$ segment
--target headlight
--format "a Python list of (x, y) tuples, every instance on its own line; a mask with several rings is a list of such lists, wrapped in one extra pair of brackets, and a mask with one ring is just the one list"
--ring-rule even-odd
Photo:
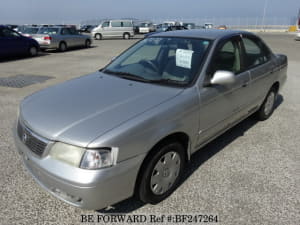
[(51, 157), (56, 159), (67, 163), (74, 166), (79, 167), (82, 157), (86, 149), (66, 144), (60, 142), (56, 142), (52, 147), (50, 151), (50, 155)]
[(87, 149), (74, 146), (66, 144), (60, 142), (56, 142), (53, 146), (50, 151), (50, 156), (56, 159), (67, 163), (73, 166), (79, 167), (85, 169), (97, 169), (105, 167), (109, 167), (116, 164), (118, 152), (118, 148), (114, 148), (92, 149)]

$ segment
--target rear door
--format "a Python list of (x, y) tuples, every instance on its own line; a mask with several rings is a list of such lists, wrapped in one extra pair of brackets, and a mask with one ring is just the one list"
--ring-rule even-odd
[(76, 38), (72, 34), (70, 30), (70, 28), (62, 28), (61, 31), (61, 35), (63, 40), (66, 42), (68, 47), (72, 47), (76, 46)]
[(73, 41), (74, 39), (74, 44), (77, 46), (83, 46), (85, 44), (85, 40), (84, 36), (79, 33), (76, 29), (72, 28), (70, 30)]
[(251, 104), (258, 104), (264, 99), (272, 84), (273, 76), (271, 76), (275, 71), (275, 65), (272, 59), (272, 54), (270, 51), (260, 39), (254, 36), (250, 35), (244, 35), (242, 38), (242, 47), (244, 55), (245, 69), (249, 71), (251, 78), (251, 89), (253, 90), (251, 94)]

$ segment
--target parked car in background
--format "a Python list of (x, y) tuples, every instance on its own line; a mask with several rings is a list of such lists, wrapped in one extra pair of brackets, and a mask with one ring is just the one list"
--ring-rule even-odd
[(11, 29), (6, 26), (1, 26), (0, 24), (0, 55), (1, 57), (14, 56), (24, 55), (35, 56), (38, 54), (39, 48), (39, 44), (34, 40), (30, 38), (23, 36), (17, 32), (12, 29)]
[(145, 203), (155, 204), (167, 198), (179, 185), (186, 165), (197, 151), (203, 146), (252, 114), (259, 120), (267, 120), (274, 111), (276, 98), (287, 77), (287, 56), (278, 54), (274, 54), (259, 37), (251, 33), (242, 31), (198, 30), (183, 30), (156, 34), (142, 40), (124, 52), (100, 71), (56, 85), (26, 97), (20, 104), (19, 115), (14, 131), (15, 143), (27, 169), (42, 187), (58, 198), (74, 206), (89, 209), (100, 209), (135, 195)]
[(152, 22), (144, 22), (140, 24), (139, 27), (139, 33), (143, 34), (153, 32), (155, 32), (156, 28), (155, 30), (155, 27)]
[(88, 35), (84, 35), (79, 33), (76, 29), (63, 26), (53, 26), (49, 27), (41, 27), (37, 33), (31, 36), (40, 44), (41, 49), (57, 49), (63, 52), (70, 48), (75, 47), (85, 47), (87, 48), (91, 46), (92, 41), (90, 36)]
[(195, 23), (183, 23), (182, 25), (188, 29), (195, 29), (196, 27)]
[(214, 27), (212, 23), (205, 23), (204, 25), (204, 29), (212, 29)]
[(134, 36), (133, 22), (130, 20), (105, 20), (92, 30), (92, 35), (96, 40), (100, 40), (104, 38), (122, 37), (124, 39), (129, 39)]
[(33, 26), (35, 27), (31, 26), (26, 26), (26, 28), (25, 26), (23, 30), (22, 28), (22, 32), (20, 32), (23, 36), (30, 37), (32, 37), (32, 35), (37, 34), (40, 28), (41, 27)]
[(300, 31), (299, 29), (296, 33), (295, 40), (299, 40), (300, 42)]
[(91, 31), (97, 26), (93, 25), (85, 25), (81, 26), (79, 30), (80, 32), (91, 33)]
[(222, 30), (227, 30), (228, 29), (226, 25), (220, 25), (216, 28)]
[(156, 32), (165, 32), (168, 28), (170, 25), (166, 24), (158, 24), (156, 27)]
[(166, 31), (170, 31), (183, 30), (187, 30), (188, 28), (182, 25), (176, 25), (174, 26), (169, 26), (166, 30)]
[(148, 33), (144, 35), (144, 37), (148, 37), (148, 36), (162, 32), (166, 32), (180, 30), (186, 30), (188, 29), (184, 26), (180, 25), (172, 25), (170, 26), (165, 26), (167, 27), (162, 26), (162, 27), (156, 29), (156, 32)]

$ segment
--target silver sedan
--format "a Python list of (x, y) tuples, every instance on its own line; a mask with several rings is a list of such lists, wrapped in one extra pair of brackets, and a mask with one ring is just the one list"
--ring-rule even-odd
[(41, 27), (37, 33), (31, 36), (39, 43), (41, 49), (57, 49), (63, 52), (72, 47), (87, 47), (87, 48), (91, 46), (92, 40), (90, 36), (81, 34), (79, 32), (72, 28), (65, 27), (61, 27), (57, 26), (59, 27)]
[(104, 68), (97, 72), (40, 91), (24, 99), (21, 104), (19, 116), (15, 131), (15, 141), (18, 149), (28, 170), (41, 186), (55, 196), (75, 206), (87, 209), (99, 209), (118, 202), (135, 194), (143, 202), (155, 204), (166, 198), (178, 187), (186, 165), (197, 150), (253, 113), (258, 120), (266, 120), (272, 115), (277, 96), (287, 77), (287, 56), (278, 54), (274, 54), (260, 38), (248, 32), (212, 30), (189, 30), (159, 33), (142, 40), (120, 55)]

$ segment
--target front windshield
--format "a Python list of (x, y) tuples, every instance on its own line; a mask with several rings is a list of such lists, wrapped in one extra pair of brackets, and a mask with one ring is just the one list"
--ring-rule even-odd
[(59, 28), (53, 28), (43, 27), (45, 28), (41, 28), (38, 32), (38, 34), (57, 34), (59, 30)]
[(142, 27), (148, 27), (148, 23), (143, 23), (139, 26)]
[(170, 37), (149, 37), (139, 42), (121, 55), (105, 68), (104, 68), (102, 72), (122, 77), (126, 79), (131, 79), (146, 82), (169, 84), (184, 85), (190, 84), (192, 82), (198, 71), (210, 44), (210, 40)]

